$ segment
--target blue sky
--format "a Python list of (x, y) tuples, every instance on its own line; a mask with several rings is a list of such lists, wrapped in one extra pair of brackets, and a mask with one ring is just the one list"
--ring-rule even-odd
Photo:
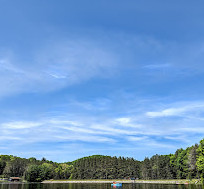
[(23, 157), (35, 157), (39, 159), (43, 157), (57, 162), (71, 161), (81, 157), (96, 154), (131, 157), (142, 161), (146, 156), (150, 157), (155, 154), (166, 154), (173, 153), (179, 148), (184, 148), (199, 142), (203, 138), (204, 130), (204, 89), (203, 85), (204, 77), (204, 11), (204, 2), (200, 0), (196, 1), (154, 0), (108, 0), (77, 0), (73, 1), (67, 0), (56, 1), (52, 0), (0, 0), (0, 134), (0, 154), (10, 154)]

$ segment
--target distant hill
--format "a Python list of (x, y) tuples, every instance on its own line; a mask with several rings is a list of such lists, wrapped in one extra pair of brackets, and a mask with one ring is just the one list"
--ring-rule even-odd
[(115, 157), (100, 155), (94, 155), (78, 159), (72, 162), (60, 163), (49, 161), (44, 158), (41, 160), (37, 160), (36, 158), (32, 157), (28, 159), (9, 155), (0, 155), (0, 177), (20, 176), (29, 181), (40, 181), (50, 179), (122, 179), (126, 178), (155, 179), (167, 179), (204, 178), (204, 139), (199, 143), (185, 149), (178, 149), (174, 154), (164, 155), (155, 155), (150, 158), (146, 158), (142, 161), (135, 160), (134, 158), (122, 157)]

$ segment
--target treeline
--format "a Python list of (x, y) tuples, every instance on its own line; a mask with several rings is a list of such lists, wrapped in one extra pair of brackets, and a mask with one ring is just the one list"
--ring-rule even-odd
[(26, 180), (30, 182), (40, 182), (44, 180), (53, 179), (68, 179), (71, 175), (71, 170), (74, 166), (69, 163), (58, 163), (46, 160), (45, 158), (42, 158), (42, 160), (37, 160), (37, 159), (33, 157), (28, 159), (18, 157), (10, 155), (0, 155), (0, 177), (4, 178), (15, 177), (21, 177)]
[(72, 162), (64, 163), (58, 163), (49, 161), (44, 158), (40, 160), (33, 158), (26, 159), (13, 156), (5, 155), (0, 155), (0, 177), (8, 177), (17, 176), (22, 177), (26, 180), (32, 182), (39, 182), (44, 180), (53, 179), (127, 179), (131, 178), (146, 179), (187, 179), (197, 178), (204, 179), (204, 138), (200, 143), (186, 149), (178, 149), (175, 154), (165, 155), (155, 155), (150, 158), (145, 158), (144, 161), (138, 161), (132, 158), (116, 157), (97, 155), (86, 157), (76, 160)]
[(140, 176), (140, 172), (141, 162), (138, 161), (132, 158), (116, 157), (115, 157), (95, 155), (93, 156), (87, 157), (79, 159), (73, 162), (73, 168), (71, 176), (71, 179), (122, 179), (126, 178), (135, 177), (139, 178)]

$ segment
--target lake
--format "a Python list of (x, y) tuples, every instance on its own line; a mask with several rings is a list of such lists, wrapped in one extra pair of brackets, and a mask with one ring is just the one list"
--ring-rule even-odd
[[(0, 184), (0, 189), (111, 189), (111, 184), (103, 183), (96, 184), (96, 183), (68, 183), (48, 184), (35, 183), (31, 184), (20, 184), (12, 183), (10, 184)], [(167, 184), (122, 184), (124, 185), (120, 188), (118, 189), (204, 189), (204, 186), (200, 185), (185, 185)]]

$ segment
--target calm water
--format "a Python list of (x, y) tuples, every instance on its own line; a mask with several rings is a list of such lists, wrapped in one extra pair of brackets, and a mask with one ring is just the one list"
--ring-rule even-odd
[[(70, 183), (64, 184), (17, 184), (13, 183), (15, 184), (0, 184), (0, 189), (111, 189), (111, 185), (109, 184), (98, 184), (92, 183), (94, 184), (76, 184)], [(118, 189), (204, 189), (204, 186), (198, 185), (182, 185), (164, 184), (122, 184), (124, 185), (120, 188)]]

